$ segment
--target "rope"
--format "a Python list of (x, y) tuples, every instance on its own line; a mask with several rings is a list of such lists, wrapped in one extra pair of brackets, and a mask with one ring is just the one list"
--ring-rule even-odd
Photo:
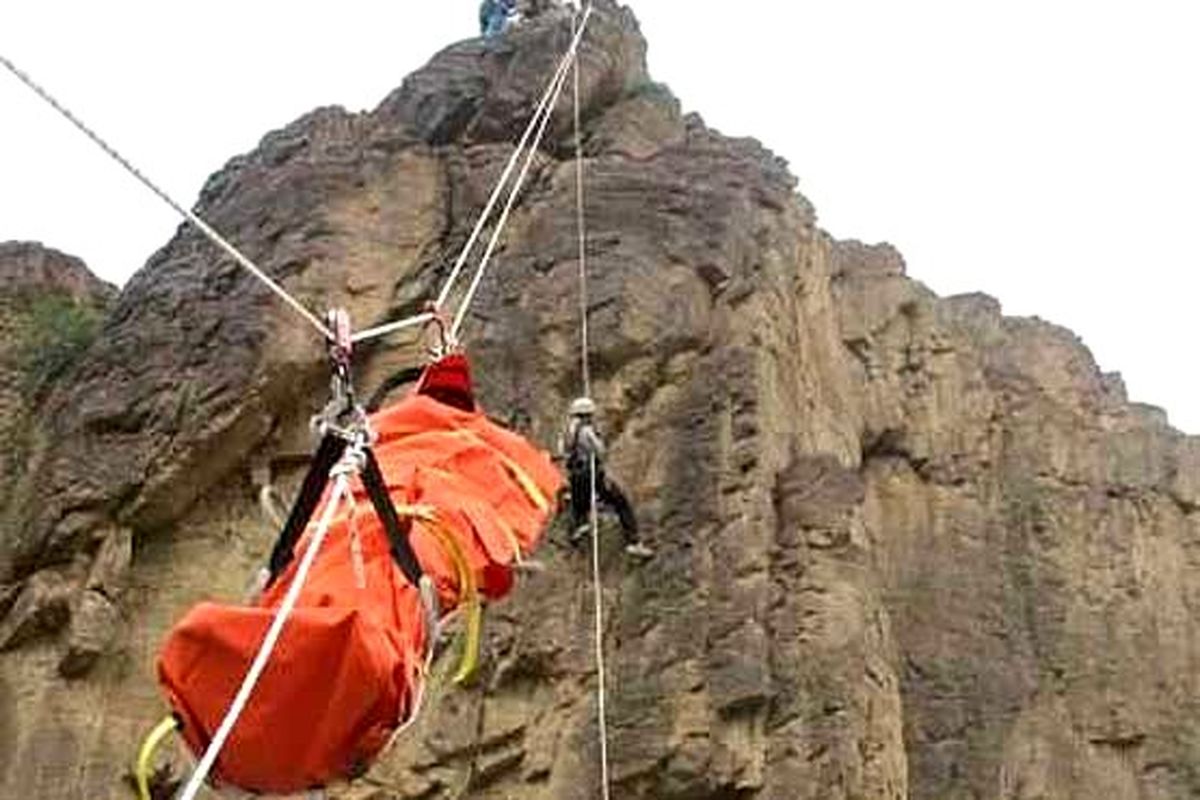
[(470, 253), (477, 241), (500, 196), (503, 187), (507, 183), (541, 116), (546, 113), (552, 97), (557, 98), (556, 87), (573, 58), (577, 41), (573, 41), (572, 46), (560, 61), (554, 75), (544, 91), (539, 103), (524, 132), (491, 194), (473, 229), (468, 241), (461, 252), (436, 301), (438, 308), (446, 303), (454, 283), (461, 272)]
[[(455, 315), (450, 331), (450, 336), (456, 339), (498, 243), (520, 190), (523, 185), (552, 115), (548, 113), (543, 116), (533, 145), (527, 152), (522, 168), (509, 193), (496, 225), (492, 232), (479, 264)], [(563, 74), (557, 84), (555, 98), (556, 103), (566, 80)]]
[[(464, 267), (514, 170), (534, 133), (544, 128), (543, 118), (556, 101), (561, 90), (561, 81), (574, 59), (578, 40), (577, 36), (568, 51), (560, 61), (521, 137), (476, 221), (468, 240), (460, 252), (436, 299), (434, 307), (439, 308), (445, 305)], [(403, 320), (382, 324), (356, 333), (352, 338), (355, 343), (387, 335), (429, 321), (433, 315), (423, 314)], [(540, 135), (532, 148), (536, 151)], [(590, 6), (587, 15), (591, 13)]]
[(266, 666), (288, 618), (292, 612), (320, 547), (331, 525), (334, 514), (342, 498), (349, 491), (349, 474), (342, 468), (335, 480), (331, 494), (307, 549), (299, 565), (286, 594), (242, 683), (223, 720), (180, 796), (180, 800), (193, 800), (204, 783), (216, 760), (249, 700), (252, 693)]
[(10, 72), (103, 150), (108, 155), (136, 179), (203, 234), (261, 282), (278, 297), (302, 316), (327, 339), (333, 338), (331, 332), (321, 320), (199, 217), (174, 199), (144, 174), (22, 70), (1, 54), (0, 63)]
[[(598, 736), (600, 748), (601, 799), (609, 800), (610, 792), (606, 703), (606, 672), (604, 646), (603, 597), (598, 509), (598, 493), (596, 469), (596, 454), (592, 452), (589, 459), (590, 506), (589, 517), (591, 532), (593, 601), (594, 605), (594, 652), (597, 674), (597, 689), (596, 693)], [(580, 296), (581, 340), (581, 379), (584, 397), (591, 397), (588, 327), (588, 296), (586, 258), (586, 228), (583, 162), (580, 116), (580, 68), (576, 59), (573, 72), (574, 106), (573, 110), (574, 124), (576, 173), (576, 202)], [(592, 10), (589, 2), (587, 14)]]
[(578, 258), (580, 281), (581, 351), (581, 372), (584, 397), (591, 397), (589, 358), (588, 303), (586, 261), (586, 241), (583, 164), (580, 113), (580, 72), (577, 59), (573, 71), (574, 94), (574, 104), (573, 108), (575, 144), (576, 180), (576, 204), (578, 235)]
[(360, 331), (352, 335), (351, 339), (352, 343), (356, 343), (385, 335), (405, 329), (425, 324), (435, 319), (436, 314), (425, 312), (413, 316)]
[(598, 494), (596, 480), (596, 462), (594, 452), (590, 458), (590, 519), (592, 546), (592, 576), (594, 611), (594, 647), (597, 672), (597, 691), (596, 695), (597, 709), (598, 733), (600, 748), (601, 794), (602, 800), (609, 800), (609, 782), (608, 745), (606, 714), (606, 672), (604, 652), (603, 597), (602, 579), (600, 564), (600, 546), (598, 508)]
[(450, 331), (451, 338), (457, 339), (461, 327), (490, 261), (505, 225), (529, 171), (565, 83), (566, 71), (574, 61), (592, 9), (590, 5), (585, 12), (554, 82), (552, 98), (549, 104), (544, 110), (535, 138), (527, 153), (523, 166), (514, 183), (470, 285), (459, 307)]

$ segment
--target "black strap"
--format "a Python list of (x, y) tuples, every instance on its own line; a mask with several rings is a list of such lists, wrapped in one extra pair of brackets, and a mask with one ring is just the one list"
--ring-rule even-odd
[[(328, 432), (323, 438), (317, 450), (284, 526), (273, 548), (269, 562), (269, 577), (266, 585), (270, 586), (288, 566), (294, 557), (295, 545), (312, 519), (333, 469), (343, 455), (348, 443), (343, 437)], [(361, 477), (373, 506), (383, 525), (389, 540), (392, 556), (407, 579), (414, 586), (419, 584), (423, 571), (408, 539), (411, 528), (411, 519), (401, 519), (391, 501), (381, 469), (373, 452), (369, 448), (365, 450), (365, 461)]]
[(414, 587), (418, 585), (423, 573), (422, 569), (411, 547), (408, 537), (411, 530), (411, 518), (405, 518), (402, 522), (390, 498), (382, 472), (373, 452), (368, 448), (365, 453), (365, 462), (361, 478), (374, 508), (383, 524), (389, 540), (393, 557), (403, 574)]
[(412, 383), (419, 379), (424, 369), (421, 365), (406, 368), (388, 377), (372, 394), (364, 409), (369, 413), (377, 411), (390, 392), (403, 385)]
[(269, 562), (269, 575), (266, 586), (270, 586), (286, 568), (293, 558), (295, 545), (310, 521), (319, 503), (332, 470), (339, 460), (347, 446), (346, 439), (328, 432), (323, 438), (317, 450), (284, 526), (273, 548)]
[(574, 420), (572, 425), (573, 429), (567, 459), (567, 464), (569, 471), (582, 470), (588, 467), (590, 460), (582, 451), (580, 440), (581, 431), (583, 427), (583, 423), (578, 420)]

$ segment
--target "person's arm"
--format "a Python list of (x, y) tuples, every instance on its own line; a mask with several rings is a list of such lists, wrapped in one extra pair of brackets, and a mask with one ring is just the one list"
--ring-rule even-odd
[(599, 461), (604, 458), (606, 451), (603, 441), (591, 425), (584, 426), (579, 435), (584, 438), (584, 445), (588, 452), (593, 453)]

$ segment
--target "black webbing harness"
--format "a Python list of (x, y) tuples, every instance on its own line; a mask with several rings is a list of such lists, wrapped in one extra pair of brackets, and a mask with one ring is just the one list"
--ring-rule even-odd
[(293, 560), (296, 544), (311, 521), (333, 471), (353, 443), (363, 454), (360, 476), (371, 503), (385, 530), (393, 558), (407, 580), (415, 587), (419, 586), (424, 573), (409, 541), (411, 518), (401, 518), (391, 500), (383, 474), (371, 447), (365, 411), (355, 401), (350, 371), (351, 349), (349, 318), (344, 309), (329, 311), (327, 321), (336, 338), (330, 342), (330, 358), (333, 370), (331, 385), (333, 398), (316, 422), (323, 435), (295, 501), (270, 555), (266, 585), (271, 586)]

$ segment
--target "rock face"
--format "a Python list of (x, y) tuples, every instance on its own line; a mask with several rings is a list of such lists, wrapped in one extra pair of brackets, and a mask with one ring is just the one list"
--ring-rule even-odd
[[(117, 291), (91, 274), (81, 260), (31, 242), (0, 242), (0, 520), (5, 519), (13, 486), (20, 480), (30, 451), (36, 446), (39, 424), (34, 410), (54, 385), (66, 378), (95, 335), (103, 315)], [(7, 549), (0, 540), (0, 555)], [(0, 569), (0, 583), (5, 577)]]
[[(648, 78), (644, 43), (629, 10), (600, 1), (581, 54), (594, 392), (611, 446), (610, 471), (629, 488), (657, 557), (641, 567), (626, 561), (611, 530), (603, 550), (610, 755), (617, 796), (653, 798), (1183, 798), (1199, 794), (1200, 441), (1170, 430), (1160, 412), (1127, 403), (1118, 377), (1102, 374), (1074, 335), (1038, 320), (1006, 318), (987, 296), (937, 297), (909, 277), (894, 249), (830, 239), (783, 163), (755, 142), (720, 136)], [(164, 711), (153, 681), (154, 651), (171, 622), (199, 598), (237, 598), (274, 536), (255, 500), (262, 476), (293, 489), (310, 445), (306, 421), (326, 400), (322, 343), (253, 280), (185, 227), (126, 285), (86, 357), (37, 401), (42, 430), (7, 507), (0, 557), (0, 631), (12, 633), (0, 661), (0, 797), (127, 797), (122, 775), (139, 738)], [(570, 35), (570, 20), (553, 11), (495, 41), (452, 45), (366, 115), (323, 108), (274, 133), (209, 179), (198, 211), (312, 307), (347, 306), (360, 328), (417, 309), (444, 278)], [(511, 601), (489, 610), (484, 676), (467, 691), (436, 687), (420, 721), (364, 778), (335, 792), (350, 798), (588, 798), (599, 796), (589, 560), (554, 537), (544, 550), (547, 571), (527, 577)], [(568, 102), (561, 104), (465, 329), (486, 406), (548, 445), (579, 382), (573, 143)], [(358, 352), (358, 381), (368, 390), (420, 352), (400, 335)]]

